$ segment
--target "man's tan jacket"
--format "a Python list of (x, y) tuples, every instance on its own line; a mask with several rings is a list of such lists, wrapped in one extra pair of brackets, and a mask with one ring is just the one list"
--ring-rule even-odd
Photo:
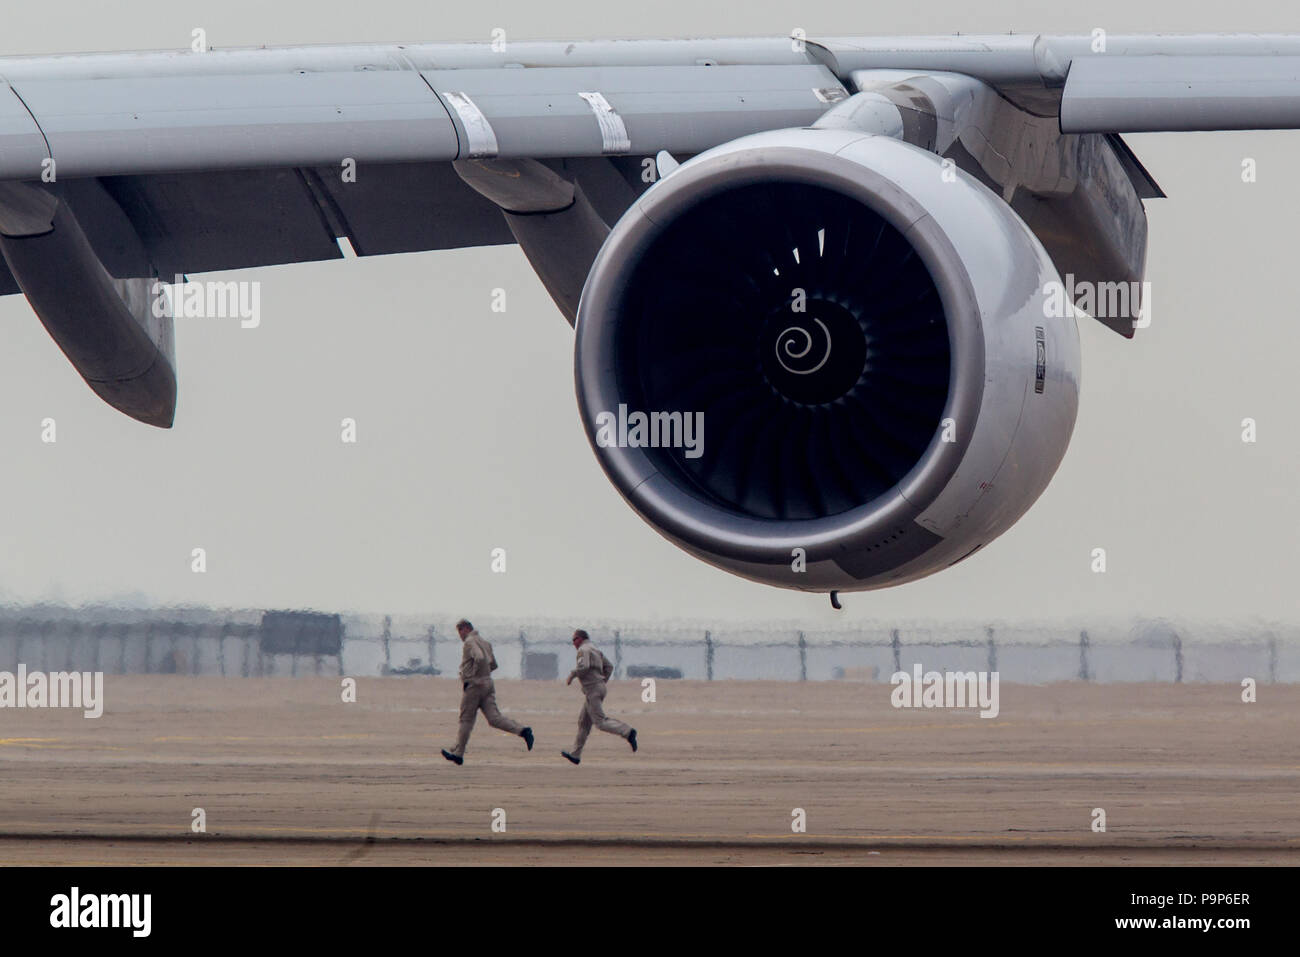
[(577, 665), (570, 677), (578, 677), (584, 692), (589, 692), (603, 686), (612, 675), (614, 670), (612, 663), (588, 640), (583, 642), (577, 649)]
[(464, 681), (486, 678), (490, 678), (492, 673), (498, 666), (494, 656), (491, 644), (483, 638), (474, 630), (467, 635), (463, 642), (463, 652), (459, 672), (460, 678)]

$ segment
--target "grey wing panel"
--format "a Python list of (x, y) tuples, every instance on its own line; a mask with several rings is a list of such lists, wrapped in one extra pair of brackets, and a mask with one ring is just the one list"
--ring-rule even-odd
[(1104, 132), (1108, 133), (1267, 129), (1300, 129), (1300, 56), (1151, 56), (1078, 56), (1071, 65), (1061, 102), (1061, 130), (1066, 133)]
[[(139, 274), (136, 264), (117, 259), (122, 218), (129, 223), (158, 275), (171, 282), (172, 276), (342, 258), (336, 237), (347, 237), (356, 253), (361, 256), (515, 243), (515, 239), (498, 208), (463, 183), (449, 162), (361, 166), (355, 181), (345, 182), (334, 167), (228, 171), (71, 179), (47, 187), (67, 201), (109, 273), (119, 279)], [(21, 291), (0, 258), (0, 297)], [(610, 193), (619, 214), (632, 197)], [(625, 187), (625, 180), (611, 169), (606, 176)]]
[(488, 157), (533, 159), (614, 155), (654, 155), (659, 149), (694, 154), (740, 136), (769, 129), (810, 125), (826, 111), (828, 103), (847, 95), (838, 79), (827, 68), (817, 65), (599, 67), (445, 70), (424, 72), (425, 80), (447, 102), (464, 144), (460, 158)]
[[(355, 180), (345, 181), (336, 167), (225, 171), (100, 178), (101, 182), (134, 226), (161, 276), (340, 258), (336, 237), (345, 235), (359, 256), (510, 243), (515, 241), (496, 207), (463, 184), (449, 163), (409, 163), (359, 166)], [(69, 197), (76, 209), (77, 196)]]
[[(173, 275), (334, 258), (342, 255), (307, 187), (296, 169), (161, 174), (154, 176), (105, 177), (99, 180), (133, 225), (159, 274), (170, 280)], [(73, 188), (79, 181), (73, 180), (61, 187), (96, 248), (102, 248)]]
[(59, 177), (122, 175), (210, 170), (339, 165), (345, 157), (364, 163), (432, 162), (481, 156), (558, 158), (672, 151), (695, 153), (741, 135), (777, 127), (809, 125), (845, 90), (824, 65), (495, 67), (450, 70), (370, 69), (260, 73), (150, 73), (137, 76), (58, 76), (47, 73), (8, 76), (13, 95), (0, 102), (0, 146), (11, 141), (22, 148), (0, 157), (0, 178), (35, 179), (46, 155), (52, 156)]
[(496, 206), (464, 184), (450, 163), (421, 163), (359, 168), (355, 182), (345, 182), (333, 167), (313, 171), (326, 198), (324, 202), (336, 212), (341, 235), (347, 235), (359, 256), (514, 243), (514, 238)]
[[(60, 177), (336, 164), (349, 157), (360, 163), (453, 159), (459, 146), (450, 117), (414, 71), (358, 71), (352, 72), (294, 73), (263, 75), (172, 75), (136, 77), (13, 80), (13, 88), (39, 123)], [(17, 179), (38, 176), (41, 168), (10, 170), (7, 163), (0, 173)], [(0, 111), (0, 134), (4, 131), (6, 113)]]

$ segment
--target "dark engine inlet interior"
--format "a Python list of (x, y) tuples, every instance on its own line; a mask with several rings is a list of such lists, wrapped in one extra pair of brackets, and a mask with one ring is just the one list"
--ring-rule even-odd
[(738, 187), (702, 200), (662, 231), (632, 271), (620, 312), (618, 386), (629, 411), (703, 413), (703, 454), (689, 458), (678, 448), (648, 449), (658, 467), (702, 499), (750, 516), (775, 519), (813, 519), (842, 513), (872, 501), (898, 483), (916, 464), (937, 432), (949, 390), (950, 358), (948, 331), (939, 294), (923, 261), (899, 231), (862, 203), (829, 189), (804, 183), (776, 182)]

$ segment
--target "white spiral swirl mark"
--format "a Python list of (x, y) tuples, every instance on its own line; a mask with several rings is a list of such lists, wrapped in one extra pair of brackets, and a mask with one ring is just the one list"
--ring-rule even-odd
[[(830, 357), (832, 345), (829, 329), (821, 320), (813, 318), (825, 337), (826, 345), (825, 354), (814, 367), (804, 370), (793, 368), (787, 364), (782, 354), (782, 349), (791, 360), (803, 359), (813, 348), (813, 337), (807, 329), (797, 326), (791, 326), (781, 332), (777, 339), (775, 348), (779, 364), (789, 373), (797, 375), (806, 375), (814, 373), (824, 366)], [(797, 352), (794, 348), (794, 334), (805, 338), (805, 346)]]

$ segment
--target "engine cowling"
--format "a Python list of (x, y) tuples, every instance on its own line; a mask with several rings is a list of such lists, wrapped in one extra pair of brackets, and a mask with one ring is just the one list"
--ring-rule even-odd
[(598, 254), (583, 291), (576, 330), (576, 388), (583, 420), (599, 462), (622, 495), (645, 520), (676, 544), (717, 567), (766, 584), (816, 591), (872, 589), (915, 580), (962, 560), (1011, 526), (1042, 493), (1064, 455), (1077, 413), (1080, 344), (1073, 314), (1048, 318), (1045, 292), (1059, 277), (1042, 245), (1000, 197), (937, 156), (888, 137), (841, 130), (798, 129), (752, 135), (699, 155), (656, 183), (622, 216)]

